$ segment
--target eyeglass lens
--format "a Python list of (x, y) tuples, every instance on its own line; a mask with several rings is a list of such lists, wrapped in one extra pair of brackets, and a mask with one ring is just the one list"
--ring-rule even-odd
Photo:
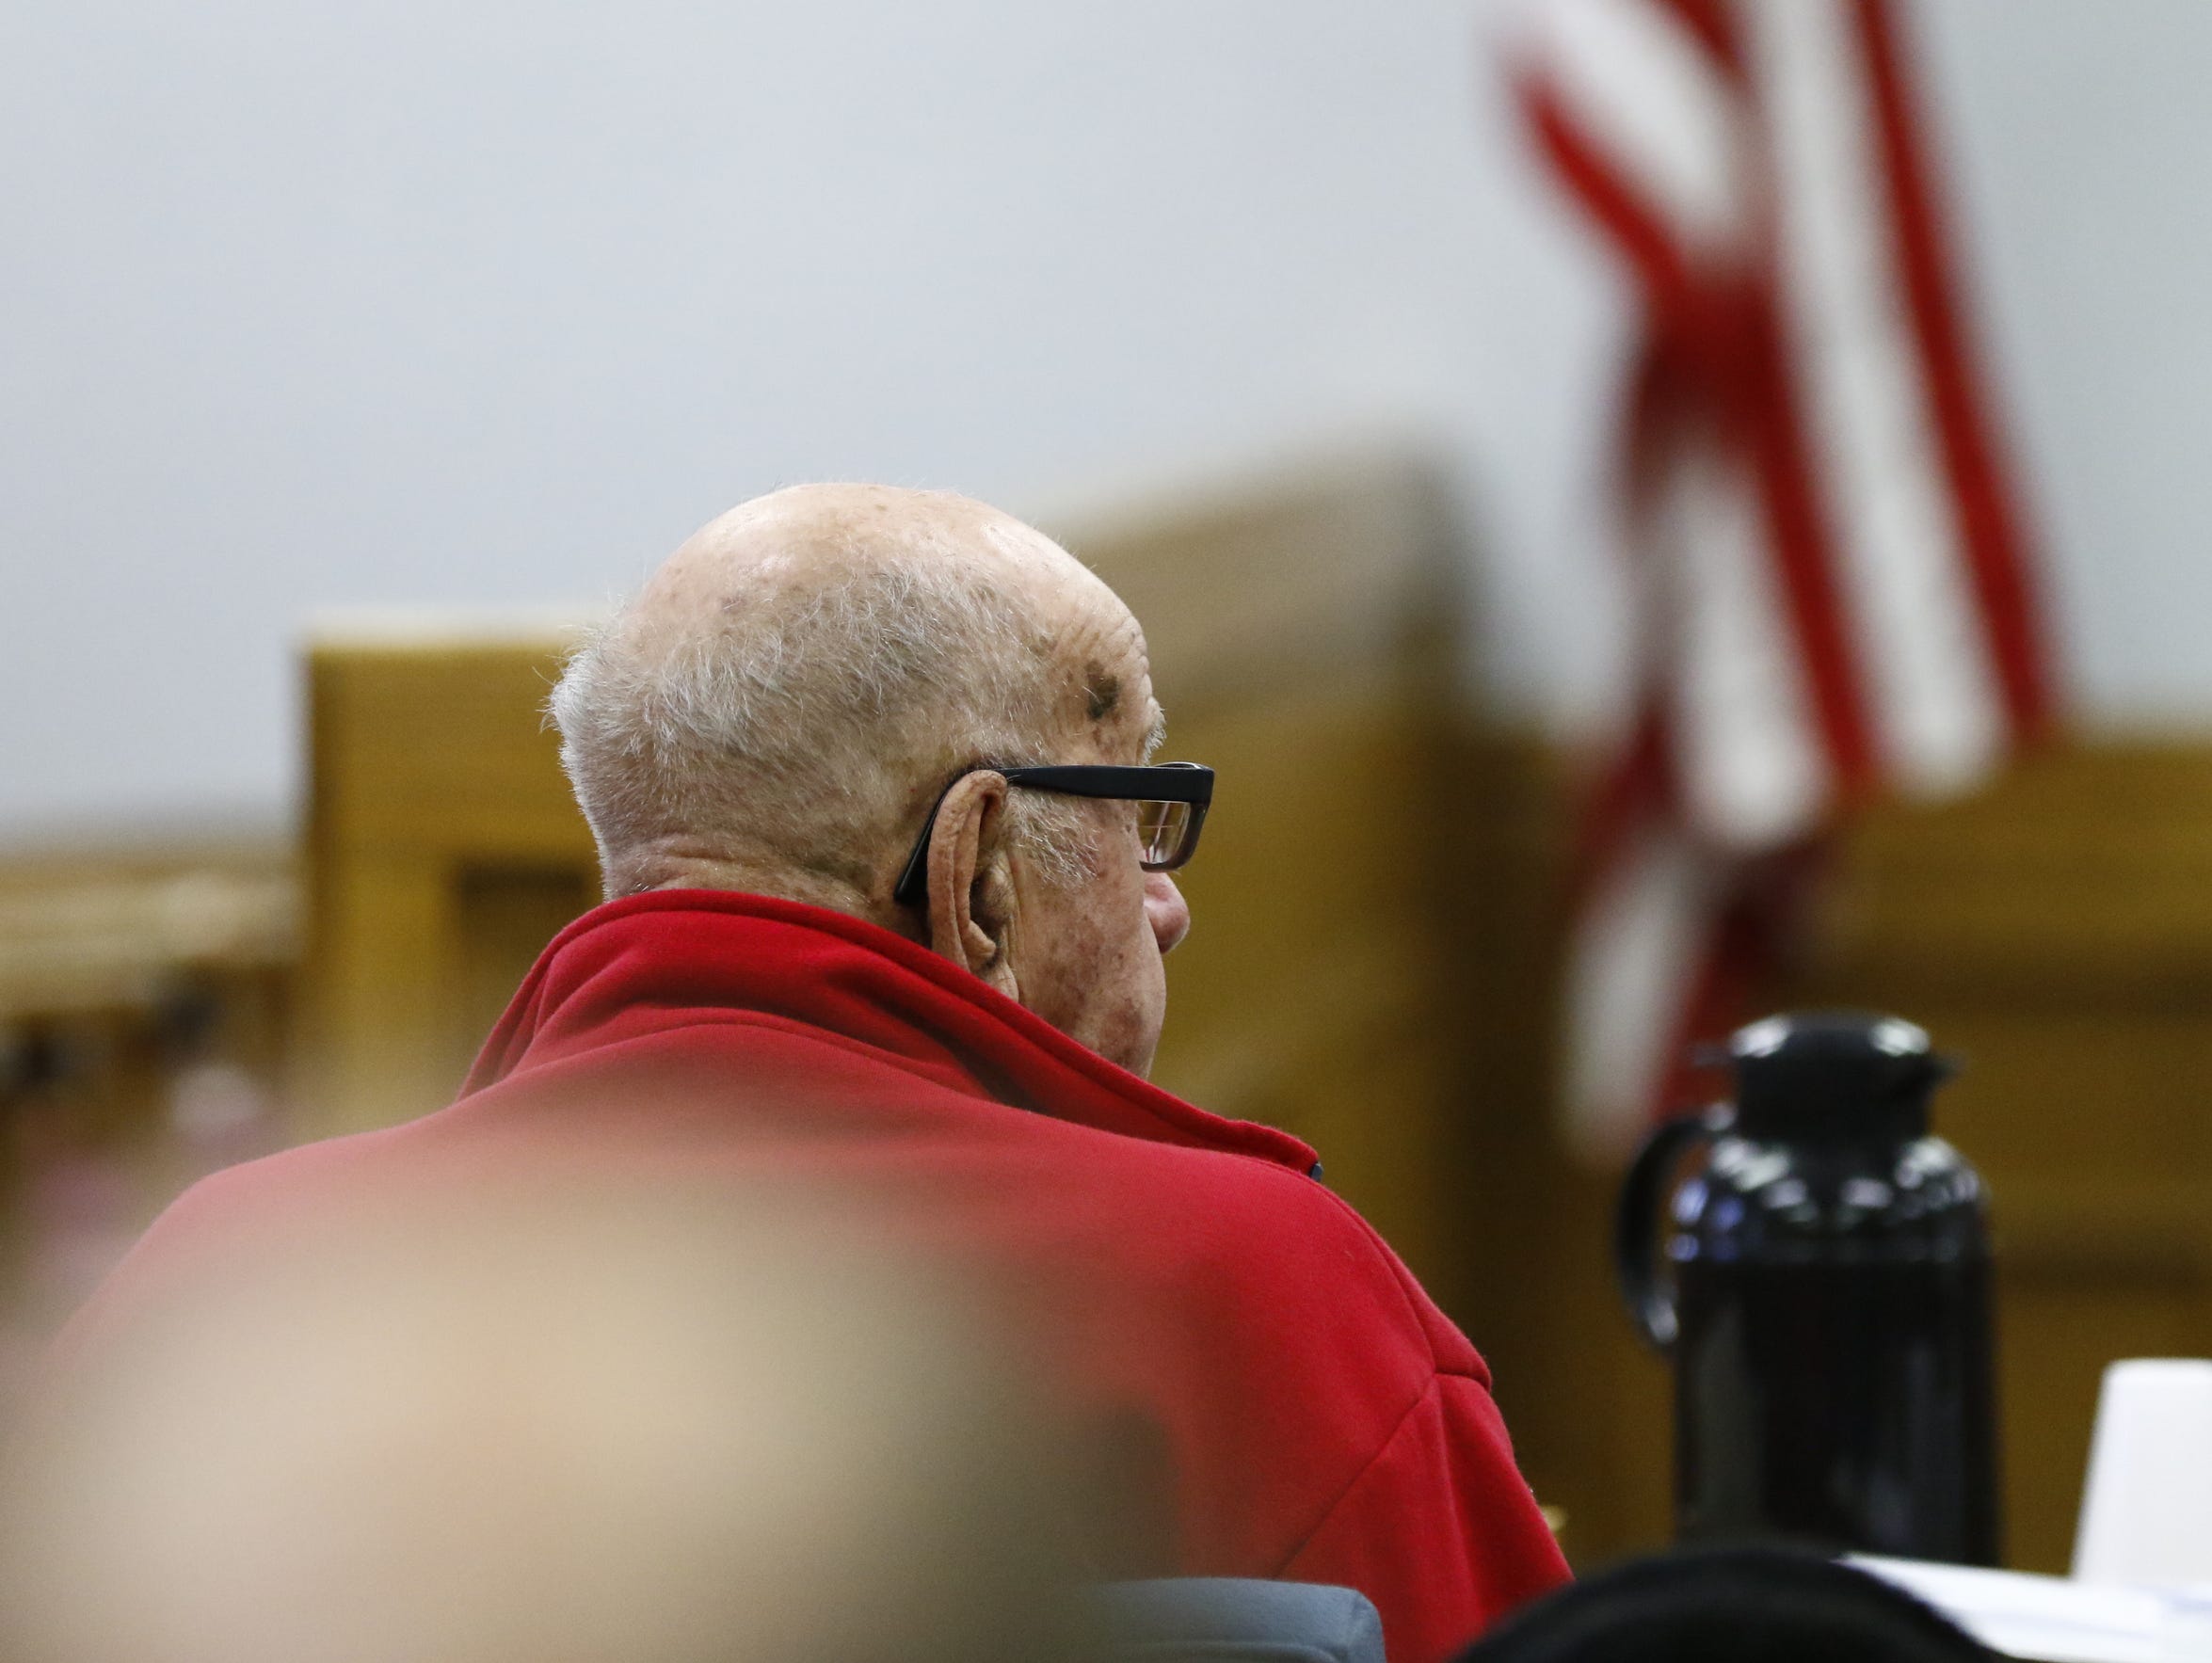
[(1193, 822), (1192, 805), (1186, 802), (1140, 800), (1137, 804), (1141, 863), (1147, 870), (1167, 870), (1178, 864), (1184, 850)]

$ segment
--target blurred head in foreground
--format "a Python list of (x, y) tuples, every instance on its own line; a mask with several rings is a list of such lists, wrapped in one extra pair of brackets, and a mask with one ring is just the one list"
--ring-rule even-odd
[(1807, 1554), (1747, 1548), (1691, 1552), (1640, 1559), (1580, 1581), (1522, 1611), (1461, 1655), (1460, 1663), (1998, 1663), (1997, 1656), (1914, 1596), (1864, 1572)]
[(467, 1219), (396, 1216), (171, 1303), (159, 1328), (101, 1368), (24, 1449), (8, 1494), (5, 1654), (14, 1658), (248, 1663), (440, 1659), (461, 1663), (874, 1662), (1044, 1656), (1051, 1651), (1052, 1533), (1041, 1525), (1042, 1447), (975, 1312), (956, 1291), (776, 1211), (750, 1226), (662, 1192), (649, 1206), (568, 1194), (477, 1203)]

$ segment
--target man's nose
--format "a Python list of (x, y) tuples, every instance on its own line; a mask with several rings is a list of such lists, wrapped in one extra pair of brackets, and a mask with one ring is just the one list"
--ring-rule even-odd
[(1163, 872), (1146, 873), (1146, 912), (1160, 951), (1163, 955), (1170, 952), (1183, 940), (1191, 926), (1191, 915), (1187, 903), (1171, 876)]

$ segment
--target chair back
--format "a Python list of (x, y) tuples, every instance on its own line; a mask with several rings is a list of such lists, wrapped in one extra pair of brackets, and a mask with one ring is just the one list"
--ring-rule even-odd
[(1239, 1578), (1173, 1578), (1107, 1584), (1096, 1591), (1104, 1639), (1101, 1655), (1111, 1663), (1386, 1663), (1380, 1617), (1370, 1601), (1352, 1588)]

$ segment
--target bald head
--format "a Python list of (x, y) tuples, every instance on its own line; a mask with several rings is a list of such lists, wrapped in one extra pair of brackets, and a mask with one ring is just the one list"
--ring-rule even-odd
[(668, 558), (639, 596), (631, 612), (639, 628), (682, 631), (697, 625), (703, 610), (726, 604), (735, 593), (760, 602), (798, 601), (895, 569), (924, 568), (986, 579), (1002, 593), (1047, 600), (1068, 589), (1113, 599), (1094, 574), (1039, 532), (986, 504), (956, 494), (878, 486), (832, 484), (793, 487), (744, 503), (700, 529)]
[[(1095, 574), (1038, 532), (986, 505), (956, 495), (862, 485), (814, 485), (782, 490), (743, 504), (696, 533), (571, 664), (553, 699), (566, 765), (598, 839), (609, 895), (676, 883), (720, 882), (874, 916), (887, 907), (897, 859), (938, 790), (963, 769), (1055, 759), (1094, 730), (1145, 729), (1156, 720), (1137, 623)], [(1068, 852), (1050, 823), (1069, 806), (1031, 796), (1014, 811), (1042, 861)]]

